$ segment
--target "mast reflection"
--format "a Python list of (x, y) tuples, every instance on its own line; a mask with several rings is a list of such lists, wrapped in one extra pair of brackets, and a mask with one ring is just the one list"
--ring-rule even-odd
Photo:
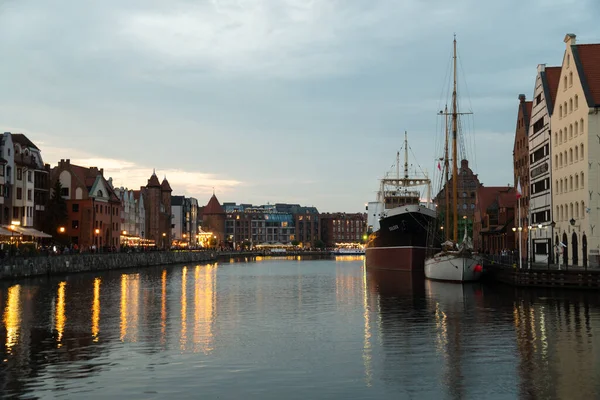
[(140, 282), (140, 274), (121, 274), (121, 292), (120, 315), (120, 340), (123, 341), (127, 340), (131, 342), (136, 342), (138, 338), (139, 308)]
[(186, 290), (187, 284), (187, 266), (184, 266), (182, 270), (181, 285), (181, 319), (180, 342), (180, 347), (182, 351), (185, 350), (187, 339), (187, 294)]
[(167, 302), (167, 271), (163, 269), (161, 276), (161, 321), (160, 326), (161, 324), (161, 337), (160, 342), (163, 346), (166, 342), (166, 318), (167, 310), (166, 312)]
[(196, 265), (195, 272), (194, 305), (194, 330), (193, 334), (194, 352), (201, 351), (205, 353), (210, 353), (213, 349), (213, 344), (214, 338), (213, 327), (215, 315), (216, 299), (216, 280), (217, 264), (209, 264), (204, 266)]

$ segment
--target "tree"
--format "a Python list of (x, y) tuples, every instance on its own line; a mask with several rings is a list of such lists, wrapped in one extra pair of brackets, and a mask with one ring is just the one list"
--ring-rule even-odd
[(59, 179), (57, 179), (52, 189), (51, 197), (49, 198), (45, 212), (45, 217), (43, 227), (44, 231), (51, 234), (56, 238), (60, 238), (58, 231), (59, 227), (66, 227), (68, 220), (68, 214), (66, 200), (61, 195), (62, 186)]
[(314, 246), (316, 248), (321, 249), (325, 248), (325, 244), (322, 240), (318, 239), (316, 241), (315, 239)]
[(291, 244), (294, 246), (297, 246), (301, 243), (297, 240), (293, 240), (292, 242), (291, 240)]

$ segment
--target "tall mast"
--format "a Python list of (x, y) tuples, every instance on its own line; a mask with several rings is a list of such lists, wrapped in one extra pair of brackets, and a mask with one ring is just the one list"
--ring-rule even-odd
[(458, 199), (457, 182), (458, 178), (457, 167), (457, 67), (456, 44), (456, 36), (454, 36), (453, 47), (453, 82), (452, 105), (452, 153), (453, 169), (452, 173), (453, 203), (452, 207), (453, 209), (453, 240), (458, 243)]
[(396, 178), (399, 182), (400, 178), (400, 160), (399, 151), (397, 151), (396, 168)]
[(408, 148), (407, 133), (405, 130), (405, 138), (404, 142), (405, 154), (404, 175), (404, 179), (408, 179), (409, 175), (408, 174)]
[(449, 209), (450, 211), (450, 194), (448, 185), (449, 181), (449, 158), (448, 149), (449, 137), (448, 114), (448, 109), (446, 104), (444, 111), (445, 117), (445, 148), (444, 161), (445, 181), (444, 186), (445, 190), (445, 202), (446, 206), (445, 213), (445, 220), (444, 225), (447, 233), (450, 227)]

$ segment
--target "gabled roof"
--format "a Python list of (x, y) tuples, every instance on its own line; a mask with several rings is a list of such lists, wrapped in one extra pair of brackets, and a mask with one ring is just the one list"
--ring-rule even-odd
[(575, 63), (586, 98), (589, 107), (600, 106), (600, 44), (579, 44), (571, 46), (571, 48)]
[(203, 215), (220, 214), (224, 214), (224, 211), (218, 200), (214, 194), (213, 194), (208, 203), (204, 208), (203, 212)]
[(554, 104), (559, 85), (561, 72), (561, 66), (554, 67), (547, 67), (541, 73), (542, 84), (544, 89), (544, 96), (547, 110), (550, 116), (553, 114)]
[(19, 133), (14, 133), (12, 134), (11, 134), (13, 142), (13, 143), (17, 143), (23, 147), (27, 147), (32, 148), (39, 150), (40, 149), (23, 134)]
[(513, 198), (515, 195), (514, 191), (510, 191), (511, 187), (505, 186), (498, 187), (496, 186), (490, 187), (480, 186), (477, 190), (476, 194), (477, 196), (477, 204), (480, 214), (483, 216), (490, 205), (497, 201), (499, 206), (503, 207), (501, 199), (499, 199), (499, 195), (507, 192), (512, 193)]

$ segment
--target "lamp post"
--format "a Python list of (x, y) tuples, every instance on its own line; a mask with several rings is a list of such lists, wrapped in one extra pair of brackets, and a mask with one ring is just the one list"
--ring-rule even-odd
[(534, 261), (534, 257), (532, 253), (532, 239), (531, 237), (532, 233), (532, 229), (535, 229), (530, 225), (529, 224), (527, 233), (528, 245), (528, 258), (527, 256), (528, 269), (531, 269), (531, 267)]
[(162, 245), (164, 251), (165, 248), (165, 243), (166, 237), (166, 233), (163, 232), (162, 235), (163, 247)]
[(94, 230), (95, 236), (95, 240), (94, 240), (96, 247), (96, 251), (99, 252), (99, 236), (100, 230), (101, 229), (97, 228)]

